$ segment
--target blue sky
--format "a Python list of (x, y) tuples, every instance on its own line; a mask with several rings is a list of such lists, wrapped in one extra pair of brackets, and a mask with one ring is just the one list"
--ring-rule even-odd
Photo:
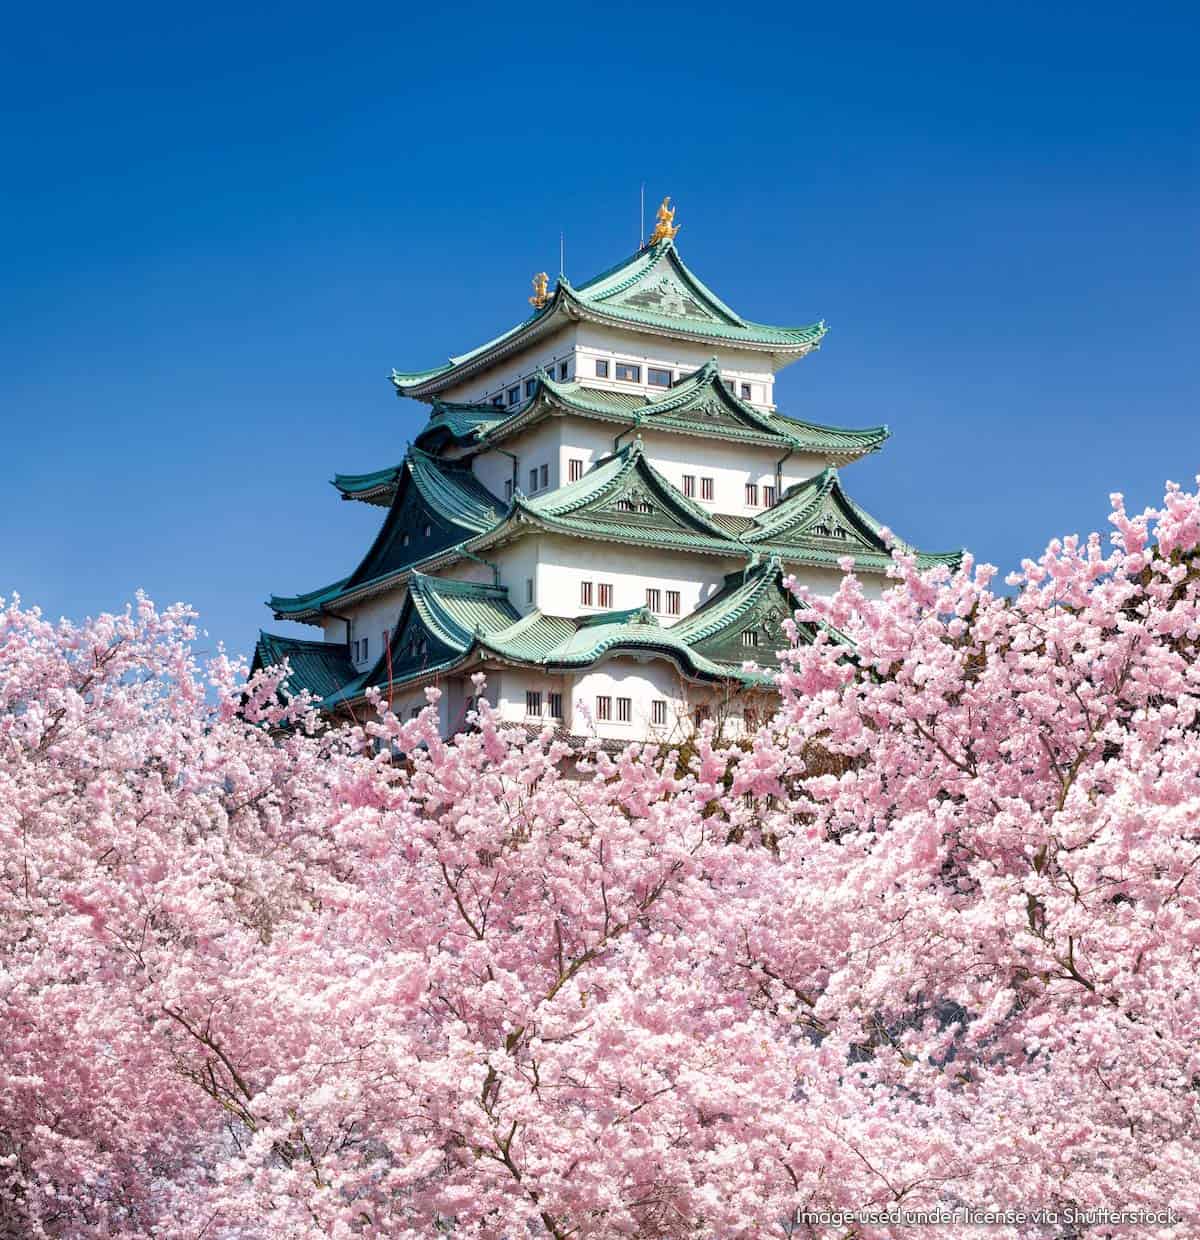
[(740, 312), (767, 322), (829, 321), (824, 349), (784, 372), (777, 394), (784, 412), (833, 423), (891, 425), (884, 452), (845, 471), (850, 493), (904, 536), (934, 549), (964, 545), (1006, 570), (1056, 533), (1102, 527), (1112, 489), (1140, 507), (1200, 470), (1197, 412), (1197, 92), (1192, 74), (1200, 24), (1195, 5), (1057, 4), (772, 7), (676, 6), (235, 6), (26, 6), (9, 14), (0, 64), (0, 216), (5, 312), (0, 331), (0, 397), (8, 493), (0, 515), (0, 589), (69, 616), (120, 606), (138, 588), (199, 607), (212, 640), (245, 651), (270, 620), (265, 595), (313, 588), (350, 570), (373, 534), (381, 510), (339, 502), (327, 478), (396, 462), (423, 420), (426, 407), (396, 399), (386, 376), (469, 348), (524, 317), (531, 273), (556, 270), (559, 229), (566, 232), (566, 272), (577, 283), (635, 248), (639, 183), (651, 202), (673, 195), (685, 261)]

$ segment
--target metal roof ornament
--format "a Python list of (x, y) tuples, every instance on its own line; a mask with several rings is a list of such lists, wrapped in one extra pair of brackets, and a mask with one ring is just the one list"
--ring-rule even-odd
[(655, 227), (648, 244), (652, 246), (662, 241), (673, 239), (681, 226), (674, 225), (675, 210), (669, 207), (670, 196), (666, 196), (658, 208)]
[(543, 308), (550, 298), (548, 290), (548, 275), (544, 271), (534, 275), (532, 279), (533, 295), (528, 299), (530, 304), (537, 309)]

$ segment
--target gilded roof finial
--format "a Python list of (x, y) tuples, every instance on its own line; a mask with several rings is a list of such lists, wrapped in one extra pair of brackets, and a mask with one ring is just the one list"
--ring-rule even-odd
[(533, 275), (532, 282), (534, 293), (529, 299), (530, 304), (540, 310), (547, 302), (550, 296), (548, 290), (548, 275), (544, 272)]
[(658, 208), (655, 227), (648, 244), (652, 246), (661, 241), (673, 239), (680, 227), (673, 224), (675, 210), (669, 207), (670, 197), (666, 196)]

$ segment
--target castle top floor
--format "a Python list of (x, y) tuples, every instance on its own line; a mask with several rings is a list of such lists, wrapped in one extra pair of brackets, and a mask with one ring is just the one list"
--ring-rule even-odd
[(534, 279), (533, 313), (519, 324), (482, 345), (424, 371), (392, 372), (398, 394), (415, 398), (513, 407), (532, 395), (534, 375), (541, 367), (553, 378), (642, 397), (670, 387), (678, 380), (714, 357), (722, 375), (742, 399), (766, 409), (774, 408), (773, 385), (776, 371), (819, 347), (826, 326), (820, 322), (798, 327), (780, 327), (755, 322), (740, 315), (712, 292), (683, 262), (675, 246), (669, 218), (664, 233), (663, 206), (652, 242), (609, 270), (575, 287), (561, 274), (552, 292), (544, 272)]

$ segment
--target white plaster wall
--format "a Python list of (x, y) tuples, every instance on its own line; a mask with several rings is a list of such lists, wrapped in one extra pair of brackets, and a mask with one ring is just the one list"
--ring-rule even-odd
[[(602, 582), (613, 584), (613, 610), (645, 606), (647, 585), (661, 589), (664, 609), (666, 590), (678, 590), (681, 596), (679, 618), (660, 612), (660, 622), (665, 626), (690, 613), (720, 588), (726, 574), (744, 566), (745, 557), (722, 557), (651, 549), (620, 543), (609, 543), (536, 534), (522, 540), (522, 544), (538, 543), (535, 594), (538, 607), (547, 615), (572, 616), (599, 612), (597, 585)], [(580, 581), (593, 581), (593, 607), (581, 606)]]
[[(489, 566), (473, 560), (459, 560), (434, 575), (460, 581), (490, 585), (494, 584), (495, 575)], [(493, 559), (488, 556), (483, 558)]]
[[(661, 657), (639, 661), (627, 656), (619, 656), (576, 674), (572, 689), (573, 709), (572, 734), (579, 736), (598, 736), (604, 739), (634, 740), (653, 735), (679, 739), (685, 734), (681, 721), (687, 716), (689, 695), (698, 687), (688, 683), (673, 663)], [(652, 725), (652, 702), (657, 699), (666, 702), (667, 727), (655, 729)], [(631, 698), (631, 722), (621, 724), (616, 718), (618, 696)], [(612, 697), (612, 720), (598, 720), (596, 699), (600, 696)]]
[[(676, 379), (699, 368), (716, 356), (721, 375), (740, 393), (740, 383), (747, 382), (752, 387), (748, 402), (764, 409), (773, 409), (774, 357), (769, 353), (714, 346), (650, 334), (644, 334), (585, 322), (579, 324), (575, 343), (578, 380), (585, 385), (609, 390), (661, 395), (664, 389), (652, 387), (646, 382), (647, 367), (670, 369)], [(617, 360), (642, 366), (641, 383), (616, 381), (614, 364)], [(609, 359), (609, 377), (596, 376), (596, 359)]]
[[(541, 546), (543, 539), (538, 535), (530, 535), (489, 552), (486, 556), (500, 567), (501, 584), (508, 589), (510, 602), (523, 616), (537, 607), (542, 588), (541, 581)], [(534, 582), (532, 603), (528, 600), (526, 583), (528, 579)]]
[[(365, 671), (376, 662), (383, 651), (383, 635), (385, 628), (390, 633), (394, 631), (407, 593), (406, 587), (401, 587), (373, 597), (356, 606), (340, 606), (336, 608), (341, 615), (349, 616), (352, 621), (351, 640), (364, 637), (368, 638), (368, 650), (366, 660), (360, 659), (355, 665), (359, 671)], [(327, 641), (332, 633), (333, 640), (344, 641), (345, 625), (338, 620), (327, 633)]]
[(526, 432), (508, 439), (503, 444), (505, 452), (491, 451), (478, 454), (472, 461), (473, 471), (482, 484), (503, 501), (505, 494), (505, 482), (513, 477), (513, 456), (517, 457), (517, 485), (525, 495), (545, 493), (540, 486), (531, 493), (529, 473), (531, 469), (546, 463), (549, 467), (549, 483), (547, 489), (555, 489), (566, 476), (560, 472), (563, 418), (548, 418)]
[[(766, 410), (774, 409), (775, 355), (767, 352), (712, 345), (587, 322), (565, 325), (551, 336), (446, 389), (442, 395), (445, 400), (488, 404), (499, 395), (504, 408), (519, 408), (525, 401), (524, 384), (541, 366), (559, 380), (561, 363), (567, 363), (567, 379), (602, 389), (660, 395), (664, 389), (648, 385), (646, 372), (649, 367), (671, 370), (676, 379), (699, 368), (716, 356), (721, 374), (740, 396), (742, 382), (750, 385), (749, 403)], [(642, 367), (641, 382), (632, 383), (615, 379), (615, 362), (629, 362)], [(608, 359), (610, 373), (606, 378), (596, 375), (595, 360)], [(518, 402), (509, 406), (508, 389), (520, 385)]]
[[(697, 477), (695, 501), (708, 511), (749, 517), (765, 512), (765, 504), (747, 505), (745, 491), (747, 482), (759, 485), (759, 500), (763, 499), (763, 487), (776, 485), (775, 468), (783, 453), (773, 449), (729, 441), (719, 441), (649, 430), (642, 433), (646, 454), (650, 464), (682, 492), (685, 473)], [(810, 454), (792, 456), (784, 464), (783, 489), (815, 475), (825, 468), (827, 460)], [(715, 482), (713, 501), (702, 500), (700, 477), (711, 476)]]
[(504, 407), (508, 409), (507, 390), (517, 384), (521, 385), (519, 400), (512, 408), (518, 408), (525, 402), (524, 381), (532, 378), (538, 367), (543, 367), (558, 381), (560, 363), (566, 362), (568, 366), (567, 380), (575, 379), (575, 336), (578, 329), (575, 324), (565, 324), (562, 328), (538, 342), (532, 347), (511, 355), (489, 368), (449, 388), (441, 394), (443, 399), (453, 402), (490, 403), (497, 394), (503, 398)]

